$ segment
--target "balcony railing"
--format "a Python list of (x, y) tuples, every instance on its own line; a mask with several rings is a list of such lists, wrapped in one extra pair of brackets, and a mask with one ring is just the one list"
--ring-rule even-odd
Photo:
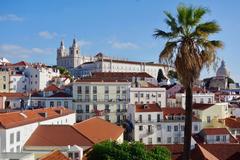
[(130, 101), (130, 99), (96, 99), (98, 100), (94, 99), (75, 99), (72, 101), (77, 102), (88, 102), (95, 103), (93, 102), (100, 103), (115, 103), (120, 102), (129, 103)]

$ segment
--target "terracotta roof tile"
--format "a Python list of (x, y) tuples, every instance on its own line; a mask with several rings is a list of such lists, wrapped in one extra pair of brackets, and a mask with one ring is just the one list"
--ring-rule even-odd
[(152, 103), (154, 104), (143, 104), (145, 105), (141, 104), (136, 104), (135, 108), (136, 106), (136, 112), (161, 112), (162, 110), (160, 106), (156, 103)]
[(215, 135), (226, 134), (230, 134), (228, 130), (225, 128), (206, 128), (202, 129), (202, 132), (206, 134), (204, 135)]
[(204, 110), (209, 108), (215, 104), (207, 104), (197, 103), (193, 103), (192, 108), (193, 109), (200, 110)]
[[(31, 110), (17, 111), (16, 112), (4, 113), (0, 114), (0, 127), (6, 128), (6, 129), (28, 124), (43, 121), (49, 119), (56, 118), (61, 116), (66, 115), (73, 113), (72, 111), (63, 107), (54, 107), (52, 108), (47, 108)], [(47, 118), (46, 118), (41, 114), (43, 113), (47, 113)], [(60, 113), (60, 109), (61, 111), (63, 113)]]
[(216, 157), (221, 160), (239, 160), (240, 152), (240, 144), (201, 144), (201, 146), (209, 152)]
[(62, 90), (55, 85), (53, 84), (51, 85), (50, 85), (43, 90), (47, 92), (48, 91), (54, 91), (52, 92)]
[(64, 146), (73, 145), (84, 146), (88, 148), (92, 146), (93, 144), (94, 143), (72, 126), (70, 125), (41, 125), (37, 127), (37, 128), (30, 137), (25, 144), (25, 147), (38, 146)]
[(93, 72), (91, 76), (88, 77), (84, 77), (80, 79), (76, 80), (76, 82), (130, 82), (132, 81), (132, 77), (149, 78), (153, 78), (152, 76), (145, 72)]
[(238, 118), (226, 118), (225, 121), (225, 125), (230, 128), (240, 128), (240, 119)]
[(62, 153), (58, 150), (55, 150), (49, 153), (50, 154), (45, 155), (38, 159), (41, 160), (71, 160)]
[(27, 94), (23, 93), (18, 93), (20, 92), (14, 93), (4, 92), (0, 92), (0, 96), (4, 97), (2, 96), (9, 98), (26, 98), (27, 96)]
[(112, 123), (106, 121), (102, 119), (97, 117), (94, 117), (87, 120), (74, 124), (74, 128), (75, 128), (89, 139), (95, 143), (101, 142), (102, 141), (111, 139), (112, 140), (116, 140), (123, 134), (124, 130), (123, 128), (116, 125)]

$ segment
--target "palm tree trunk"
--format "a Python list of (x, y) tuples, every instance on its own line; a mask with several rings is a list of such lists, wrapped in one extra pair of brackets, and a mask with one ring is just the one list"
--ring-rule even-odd
[(185, 111), (185, 121), (184, 138), (184, 147), (183, 158), (184, 160), (188, 160), (190, 159), (191, 147), (191, 143), (192, 127), (192, 87), (190, 84), (186, 89), (186, 94)]

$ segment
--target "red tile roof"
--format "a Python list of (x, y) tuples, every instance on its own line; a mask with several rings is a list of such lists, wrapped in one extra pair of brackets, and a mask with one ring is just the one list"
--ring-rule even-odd
[(61, 89), (56, 86), (57, 85), (52, 84), (50, 85), (43, 90), (47, 92), (50, 91), (52, 91), (53, 92), (61, 90)]
[(201, 146), (209, 152), (220, 160), (239, 160), (240, 154), (240, 144), (201, 144)]
[[(31, 110), (19, 111), (7, 113), (4, 113), (0, 114), (0, 127), (2, 127), (6, 129), (24, 125), (37, 122), (43, 121), (49, 119), (51, 119), (63, 116), (64, 115), (72, 114), (73, 112), (70, 110), (63, 107), (54, 107), (52, 108), (47, 108)], [(47, 113), (47, 118), (46, 118), (41, 114), (43, 113)]]
[(71, 160), (67, 157), (62, 153), (58, 150), (55, 150), (39, 158), (38, 160)]
[(215, 105), (213, 104), (205, 104), (197, 103), (193, 103), (192, 108), (192, 109), (199, 110), (204, 110), (209, 108)]
[(143, 104), (145, 105), (141, 104), (136, 104), (135, 108), (136, 106), (136, 112), (161, 112), (162, 110), (160, 106), (156, 103), (152, 103), (154, 104)]
[(27, 96), (27, 94), (23, 93), (17, 93), (19, 92), (15, 93), (3, 92), (0, 92), (0, 96), (10, 98), (26, 98)]
[(86, 77), (84, 77), (80, 79), (76, 80), (76, 82), (130, 82), (132, 81), (132, 77), (149, 78), (154, 78), (147, 73), (145, 72), (95, 72), (91, 74), (93, 75), (92, 76)]
[(74, 124), (74, 126), (73, 127), (89, 139), (93, 142), (96, 143), (98, 143), (105, 140), (116, 140), (123, 134), (124, 130), (123, 128), (116, 125), (112, 123), (106, 121), (102, 119), (97, 117), (94, 117), (87, 120)]
[(73, 126), (69, 125), (39, 125), (36, 130), (35, 130), (31, 136), (27, 141), (24, 146), (26, 147), (37, 146), (61, 146), (76, 145), (88, 148), (92, 146), (93, 144), (94, 143), (90, 140), (84, 135), (74, 128)]
[(204, 135), (215, 135), (226, 134), (230, 134), (228, 130), (225, 128), (206, 128), (202, 129), (202, 132), (206, 134)]
[(240, 118), (226, 118), (225, 121), (225, 125), (230, 128), (239, 128), (240, 130)]
[(21, 61), (19, 62), (18, 62), (14, 64), (6, 64), (9, 66), (26, 66), (31, 65), (27, 62), (25, 61)]

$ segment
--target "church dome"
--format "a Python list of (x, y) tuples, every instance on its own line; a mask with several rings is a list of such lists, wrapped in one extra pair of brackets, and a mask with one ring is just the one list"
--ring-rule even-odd
[(225, 62), (223, 61), (222, 60), (221, 65), (218, 69), (216, 75), (216, 77), (229, 77), (229, 75), (225, 65)]

